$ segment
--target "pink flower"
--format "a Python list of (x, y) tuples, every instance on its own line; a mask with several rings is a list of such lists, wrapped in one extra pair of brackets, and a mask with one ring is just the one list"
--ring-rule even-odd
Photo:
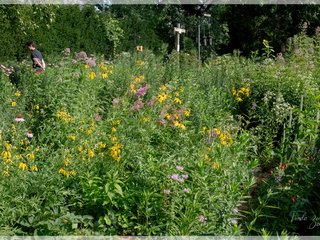
[(97, 113), (95, 116), (95, 120), (97, 121), (101, 121), (102, 120), (102, 116)]
[(26, 135), (28, 138), (32, 138), (33, 136), (33, 134), (31, 130), (29, 130), (26, 134)]
[(150, 87), (151, 87), (150, 84), (146, 84), (144, 87), (140, 87), (135, 94), (135, 96), (140, 97), (144, 96), (147, 92)]
[(16, 122), (23, 122), (26, 120), (23, 119), (21, 114), (19, 114), (15, 119)]
[(171, 190), (169, 189), (164, 189), (164, 193), (166, 194), (170, 194), (171, 192)]
[(133, 106), (131, 107), (131, 111), (135, 111), (140, 109), (144, 107), (144, 103), (139, 99), (135, 101)]
[(175, 167), (177, 168), (176, 169), (180, 171), (183, 171), (184, 169), (184, 167), (179, 165)]
[(183, 190), (185, 193), (189, 193), (191, 191), (187, 188), (183, 188), (185, 189)]
[(200, 215), (199, 217), (199, 221), (202, 223), (204, 223), (206, 221), (206, 217), (204, 215)]

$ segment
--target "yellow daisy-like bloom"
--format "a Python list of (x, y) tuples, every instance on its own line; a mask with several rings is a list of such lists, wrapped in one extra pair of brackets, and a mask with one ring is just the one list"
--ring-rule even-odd
[(91, 135), (93, 133), (93, 129), (91, 128), (89, 128), (86, 132), (87, 135)]
[(38, 169), (37, 165), (33, 165), (32, 167), (31, 165), (31, 169), (33, 172), (37, 172), (38, 170)]
[(90, 67), (88, 66), (90, 65), (86, 64), (84, 65), (85, 69), (88, 69)]
[(100, 144), (99, 142), (99, 147), (102, 149), (106, 148), (106, 144), (101, 142)]
[(63, 168), (60, 168), (58, 172), (64, 176), (68, 177), (67, 176), (69, 175), (67, 171)]
[(162, 91), (166, 91), (167, 89), (168, 88), (164, 85), (163, 84), (160, 88)]
[(237, 102), (242, 102), (244, 100), (242, 98), (238, 97), (235, 99)]
[(37, 111), (41, 110), (40, 109), (40, 107), (37, 103), (35, 106), (34, 104), (34, 109)]
[(18, 104), (14, 101), (12, 101), (11, 104), (12, 107), (16, 107), (17, 105)]
[(16, 91), (14, 95), (17, 97), (20, 97), (21, 96), (21, 92), (20, 91)]
[(36, 159), (35, 158), (35, 156), (33, 152), (31, 152), (27, 154), (26, 157), (30, 160)]
[(137, 92), (136, 87), (135, 89), (135, 84), (130, 84), (130, 92), (134, 94)]
[(23, 170), (28, 171), (28, 167), (26, 163), (22, 162), (20, 162), (18, 168)]
[(185, 110), (184, 113), (186, 117), (189, 117), (190, 115), (190, 110)]
[(110, 74), (113, 74), (113, 70), (111, 68), (109, 71)]
[(111, 132), (114, 133), (118, 130), (114, 127), (112, 127)]
[(92, 151), (89, 147), (87, 150), (87, 153), (89, 158), (93, 158), (95, 154), (94, 155), (93, 149)]
[(177, 97), (175, 99), (174, 97), (174, 102), (178, 104), (182, 104), (182, 100)]
[(10, 159), (11, 157), (11, 155), (10, 151), (6, 150), (2, 151), (2, 154), (1, 154), (4, 159)]
[(72, 141), (75, 141), (76, 140), (76, 136), (74, 135), (69, 135), (67, 138)]
[(162, 93), (157, 96), (157, 97), (160, 104), (162, 104), (167, 98), (168, 97), (167, 94), (163, 93)]
[(4, 176), (9, 176), (9, 171), (5, 170), (2, 172), (3, 177)]
[(101, 74), (102, 78), (105, 79), (108, 77), (108, 74), (105, 72)]
[(76, 175), (75, 174), (75, 172), (76, 171), (73, 170), (69, 171), (69, 175), (72, 176)]
[(96, 73), (94, 72), (90, 72), (88, 75), (89, 80), (93, 80), (96, 76)]
[(116, 160), (119, 161), (120, 161), (121, 157), (120, 156), (121, 152), (121, 148), (124, 146), (118, 143), (116, 143), (111, 147), (109, 148), (109, 152), (111, 157)]
[(232, 94), (233, 96), (237, 96), (237, 90), (236, 89), (232, 89)]
[(240, 93), (246, 96), (249, 96), (249, 93), (250, 91), (248, 87), (241, 87), (239, 91), (239, 93)]

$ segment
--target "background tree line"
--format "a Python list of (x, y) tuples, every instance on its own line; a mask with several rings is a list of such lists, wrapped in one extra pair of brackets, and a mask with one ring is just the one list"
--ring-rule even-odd
[[(171, 52), (174, 48), (174, 34), (173, 29), (179, 22), (187, 31), (182, 38), (182, 50), (191, 53), (196, 52), (197, 24), (201, 25), (201, 43), (204, 47), (204, 37), (211, 37), (211, 43), (207, 42), (206, 52), (210, 55), (227, 53), (237, 49), (244, 55), (248, 55), (261, 48), (262, 39), (267, 39), (274, 48), (276, 52), (280, 52), (288, 39), (304, 29), (308, 35), (313, 35), (319, 22), (320, 5), (110, 5), (90, 5), (86, 6), (70, 5), (0, 5), (0, 41), (3, 46), (0, 50), (0, 61), (20, 60), (26, 57), (25, 43), (31, 39), (38, 43), (38, 47), (45, 54), (59, 53), (68, 47), (73, 51), (83, 50), (92, 53), (103, 54), (107, 57), (111, 57), (115, 54), (125, 51), (132, 51), (136, 45), (141, 45), (158, 53), (164, 53)], [(205, 13), (211, 14), (210, 18), (202, 16)]]

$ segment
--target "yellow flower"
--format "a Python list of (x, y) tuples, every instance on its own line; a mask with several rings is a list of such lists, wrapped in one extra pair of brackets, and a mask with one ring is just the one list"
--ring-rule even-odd
[(220, 169), (221, 165), (220, 163), (214, 162), (212, 165), (213, 169), (217, 170)]
[(136, 63), (138, 66), (143, 66), (144, 65), (144, 61), (140, 60), (137, 60)]
[(100, 144), (99, 142), (99, 146), (101, 149), (106, 148), (106, 144), (101, 142)]
[(236, 89), (232, 89), (232, 94), (233, 96), (237, 96), (237, 90)]
[(90, 67), (88, 66), (90, 65), (86, 64), (84, 65), (85, 69), (88, 69)]
[(116, 143), (118, 140), (116, 136), (112, 136), (114, 137), (111, 137), (111, 141), (112, 143)]
[(94, 72), (90, 72), (88, 75), (89, 80), (93, 80), (96, 76), (96, 73)]
[(8, 160), (9, 159), (11, 158), (11, 154), (10, 151), (6, 150), (2, 151), (2, 154), (1, 154), (3, 158)]
[(26, 157), (30, 160), (36, 159), (35, 158), (35, 156), (33, 152), (31, 152), (27, 154)]
[(263, 42), (264, 47), (265, 46), (269, 46), (269, 44), (268, 40), (264, 39)]
[(21, 92), (20, 91), (16, 91), (14, 95), (17, 97), (20, 97), (21, 96)]
[(40, 107), (37, 103), (35, 106), (34, 104), (34, 109), (37, 111), (41, 110), (40, 109)]
[(63, 168), (60, 168), (58, 172), (64, 176), (68, 176), (68, 172)]
[(69, 175), (72, 176), (76, 175), (75, 174), (75, 172), (76, 171), (73, 170), (69, 171)]
[(137, 92), (137, 91), (134, 84), (130, 84), (130, 92), (134, 94)]
[(174, 102), (178, 104), (182, 104), (181, 98), (180, 100), (177, 96), (174, 100)]
[(28, 167), (26, 163), (22, 162), (20, 162), (18, 168), (26, 171), (28, 170)]
[(17, 105), (18, 104), (14, 101), (12, 101), (11, 104), (12, 107), (16, 107)]
[(236, 99), (237, 102), (242, 102), (244, 100), (242, 98), (238, 97)]
[(148, 117), (143, 117), (142, 120), (144, 123), (150, 122), (150, 118)]
[(89, 158), (93, 158), (95, 154), (94, 153), (89, 147), (87, 150), (87, 153)]
[(64, 159), (64, 165), (67, 166), (69, 165), (71, 161), (70, 162), (70, 157), (69, 159), (68, 157)]
[(60, 111), (56, 113), (56, 117), (61, 120), (65, 122), (69, 122), (73, 121), (73, 119), (67, 112), (63, 111)]
[(9, 171), (5, 170), (2, 172), (3, 176), (9, 176)]
[(189, 117), (190, 115), (190, 110), (185, 110), (184, 113), (186, 117)]
[(37, 172), (38, 171), (38, 167), (35, 165), (34, 164), (31, 168), (32, 171)]
[(108, 74), (105, 72), (101, 74), (102, 78), (104, 79), (108, 77)]
[(75, 141), (76, 140), (76, 136), (74, 135), (69, 135), (67, 138), (72, 141)]
[(111, 68), (109, 71), (110, 74), (113, 74), (113, 70)]
[(121, 121), (122, 120), (114, 120), (112, 123), (113, 126), (117, 126), (120, 125)]
[(162, 93), (157, 96), (158, 98), (159, 103), (162, 104), (167, 98), (168, 97), (167, 94), (163, 93)]
[(10, 146), (12, 145), (6, 142), (4, 142), (5, 149), (8, 151), (11, 151), (12, 146)]
[(168, 88), (164, 85), (163, 84), (160, 88), (162, 91), (166, 91), (167, 89)]
[(117, 131), (118, 130), (114, 127), (112, 127), (111, 132), (113, 133)]
[(109, 148), (109, 152), (111, 157), (116, 160), (119, 161), (120, 161), (120, 160), (121, 156), (120, 158), (121, 148), (124, 146), (118, 143), (116, 143), (111, 147)]
[(89, 128), (86, 132), (87, 135), (91, 135), (93, 133), (93, 129), (91, 128)]

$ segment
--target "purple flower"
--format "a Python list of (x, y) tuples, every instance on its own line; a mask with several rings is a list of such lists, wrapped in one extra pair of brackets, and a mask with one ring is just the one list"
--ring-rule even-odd
[(184, 182), (184, 178), (180, 177), (180, 175), (178, 174), (172, 174), (171, 177), (171, 179), (175, 180), (179, 182)]
[(102, 116), (97, 113), (95, 116), (95, 120), (97, 121), (101, 121), (102, 120)]
[(188, 174), (183, 174), (182, 177), (183, 179), (187, 179), (189, 176)]
[(19, 114), (15, 119), (16, 122), (24, 122), (25, 121), (21, 115)]
[(132, 107), (131, 106), (131, 111), (135, 111), (140, 109), (144, 107), (144, 103), (139, 99), (137, 99), (134, 103)]
[(28, 138), (32, 138), (33, 136), (33, 134), (31, 130), (29, 130), (26, 134), (26, 135)]
[(148, 107), (153, 107), (156, 102), (156, 100), (157, 99), (154, 98), (150, 99), (147, 103)]
[(176, 169), (180, 171), (183, 171), (184, 169), (184, 167), (179, 165), (175, 167), (177, 168)]
[(185, 189), (183, 190), (185, 193), (189, 193), (191, 191), (187, 188), (183, 188)]
[(170, 194), (171, 192), (171, 190), (169, 189), (164, 189), (163, 193), (164, 192), (166, 194)]
[(206, 221), (206, 217), (204, 215), (200, 215), (199, 217), (199, 221), (202, 223), (204, 223)]
[(140, 97), (144, 96), (147, 92), (150, 87), (151, 87), (150, 84), (146, 84), (144, 87), (140, 87), (135, 94), (135, 96)]

